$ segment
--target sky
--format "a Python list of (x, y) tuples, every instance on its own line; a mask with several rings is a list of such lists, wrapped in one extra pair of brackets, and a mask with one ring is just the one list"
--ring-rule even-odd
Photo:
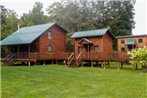
[[(31, 10), (33, 7), (34, 3), (38, 1), (38, 2), (42, 2), (43, 4), (43, 11), (46, 12), (46, 10), (49, 6), (50, 5), (54, 2), (58, 1), (60, 0), (1, 0), (0, 3), (6, 7), (7, 8), (12, 9), (18, 14), (18, 18), (19, 17), (23, 15), (23, 13), (28, 13), (30, 9)], [(146, 29), (146, 21), (147, 23), (146, 15), (147, 17), (146, 13), (147, 9), (146, 4), (147, 4), (146, 0), (136, 0), (136, 3), (134, 7), (135, 11), (134, 11), (135, 13), (134, 20), (136, 24), (135, 23), (135, 27), (132, 31), (133, 35), (146, 34), (147, 34)]]

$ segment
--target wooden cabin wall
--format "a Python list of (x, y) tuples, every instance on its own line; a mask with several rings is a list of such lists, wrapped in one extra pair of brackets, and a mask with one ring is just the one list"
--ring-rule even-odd
[(52, 33), (51, 34), (52, 38), (50, 39), (48, 39), (48, 32), (46, 32), (40, 36), (39, 41), (39, 52), (42, 53), (48, 53), (48, 45), (52, 45), (52, 52), (66, 52), (66, 33), (58, 27), (57, 26), (53, 26), (50, 30)]
[[(143, 36), (141, 37), (134, 37), (128, 38), (130, 37), (126, 38), (118, 38), (117, 40), (117, 44), (118, 52), (121, 52), (121, 48), (124, 47), (126, 49), (126, 53), (128, 51), (127, 46), (125, 44), (121, 44), (121, 40), (125, 40), (123, 41), (128, 40), (134, 39), (135, 41), (136, 48), (140, 47), (147, 46), (147, 36)], [(138, 43), (138, 39), (141, 39), (139, 38), (143, 39), (143, 43)]]
[(108, 54), (104, 56), (106, 56), (106, 58), (109, 57), (107, 58), (112, 58), (113, 50), (113, 40), (109, 33), (106, 33), (103, 37), (103, 50), (105, 54)]
[[(95, 43), (91, 45), (90, 46), (90, 53), (94, 53), (94, 46), (98, 45), (99, 47), (99, 52), (102, 52), (103, 50), (103, 44), (102, 37), (88, 37), (87, 39)], [(75, 46), (74, 50), (76, 58), (78, 55), (78, 49), (79, 43), (82, 38), (76, 38), (74, 41)], [(83, 54), (86, 54), (86, 51), (83, 47)], [(81, 43), (79, 44), (84, 44), (85, 42), (84, 41)]]

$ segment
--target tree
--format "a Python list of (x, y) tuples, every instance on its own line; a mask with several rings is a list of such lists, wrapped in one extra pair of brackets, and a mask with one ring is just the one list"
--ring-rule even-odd
[[(122, 35), (130, 35), (133, 27), (134, 27), (134, 23), (133, 18), (134, 14), (133, 9), (133, 5), (135, 4), (135, 0), (125, 1), (121, 1), (115, 0), (111, 1), (105, 0), (102, 1), (98, 0), (62, 0), (62, 2), (57, 2), (52, 4), (47, 10), (49, 16), (51, 21), (53, 21), (57, 22), (69, 31), (70, 33), (83, 30), (97, 29), (110, 27), (110, 29), (113, 33), (115, 36)], [(116, 49), (116, 42), (114, 42), (114, 46)]]
[(134, 49), (129, 52), (128, 51), (128, 55), (129, 55), (131, 60), (130, 61), (131, 64), (136, 65), (137, 65), (137, 64), (142, 66), (147, 73), (147, 47), (145, 47), (143, 48)]
[(23, 14), (22, 18), (21, 16), (19, 23), (20, 22), (21, 27), (26, 26), (34, 25), (41, 24), (48, 22), (48, 16), (45, 16), (43, 10), (42, 12), (43, 4), (39, 2), (35, 2), (35, 3), (32, 10), (27, 14)]
[(0, 5), (1, 11), (1, 39), (3, 39), (14, 32), (15, 31), (17, 30), (18, 21), (16, 12), (12, 11), (14, 10), (7, 9), (2, 5)]

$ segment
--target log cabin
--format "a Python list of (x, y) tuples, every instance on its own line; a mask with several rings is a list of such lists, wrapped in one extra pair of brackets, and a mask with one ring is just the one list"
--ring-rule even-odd
[(19, 29), (11, 35), (1, 41), (1, 45), (2, 47), (4, 46), (6, 47), (5, 52), (3, 52), (1, 53), (1, 57), (2, 61), (8, 65), (12, 65), (15, 62), (19, 62), (26, 63), (29, 65), (32, 63), (36, 64), (37, 61), (45, 63), (46, 62), (50, 60), (50, 61), (55, 62), (59, 60), (65, 60), (68, 58), (68, 54), (66, 52), (66, 33), (68, 32), (56, 23), (48, 23), (46, 24), (36, 25), (25, 27), (23, 27)]
[(124, 57), (124, 59), (128, 59), (126, 56), (127, 52), (135, 48), (141, 48), (145, 46), (147, 46), (147, 34), (143, 34), (145, 35), (131, 35), (123, 36), (119, 36), (115, 37), (117, 38), (117, 48), (119, 56), (119, 57), (123, 59)]
[(72, 35), (72, 38), (74, 38), (74, 51), (68, 59), (68, 66), (73, 66), (71, 67), (79, 66), (83, 66), (83, 62), (86, 62), (91, 64), (91, 66), (93, 66), (93, 62), (99, 63), (97, 62), (101, 61), (100, 62), (108, 61), (108, 64), (110, 59), (111, 61), (113, 54), (113, 48), (112, 44), (114, 39), (115, 39), (114, 35), (112, 34), (108, 28), (103, 28), (105, 29), (100, 29), (84, 31), (76, 32)]

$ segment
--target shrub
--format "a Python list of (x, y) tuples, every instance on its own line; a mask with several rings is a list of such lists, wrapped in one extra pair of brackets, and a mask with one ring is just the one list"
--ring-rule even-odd
[(142, 47), (144, 48), (137, 48), (132, 50), (128, 52), (128, 56), (129, 55), (131, 60), (130, 61), (131, 64), (135, 65), (138, 64), (136, 65), (140, 65), (143, 67), (141, 68), (145, 68), (144, 69), (147, 73), (147, 47)]

